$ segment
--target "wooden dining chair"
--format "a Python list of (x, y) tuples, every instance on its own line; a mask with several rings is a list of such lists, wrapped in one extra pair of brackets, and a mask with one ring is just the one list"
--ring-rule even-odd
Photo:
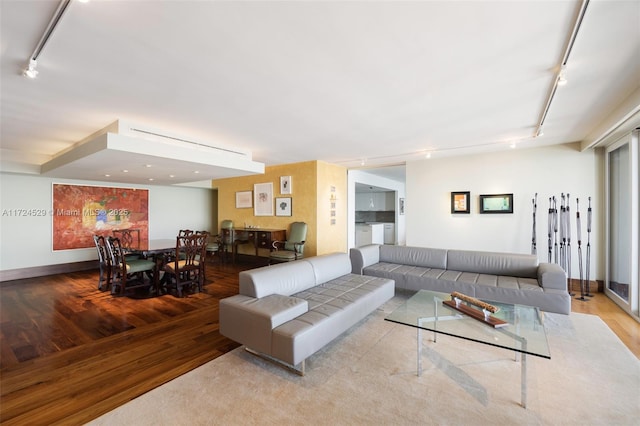
[(140, 247), (140, 230), (131, 228), (132, 229), (117, 229), (112, 231), (113, 236), (119, 239), (121, 246), (125, 253), (125, 255), (129, 261), (138, 259), (141, 257), (138, 251)]
[(98, 289), (102, 291), (106, 290), (109, 288), (111, 281), (111, 261), (104, 236), (100, 235), (94, 235), (93, 237), (96, 248), (97, 249), (99, 265), (99, 276)]
[(128, 290), (137, 288), (153, 286), (157, 294), (158, 291), (158, 272), (154, 260), (141, 259), (127, 260), (124, 250), (118, 238), (110, 237), (106, 240), (106, 244), (110, 258), (112, 271), (111, 278), (111, 291), (112, 295), (124, 295)]
[(185, 287), (197, 288), (201, 293), (203, 290), (205, 269), (204, 268), (205, 253), (208, 235), (199, 233), (187, 236), (178, 236), (176, 239), (176, 255), (172, 262), (167, 263), (164, 268), (164, 272), (170, 276), (170, 286), (175, 288), (178, 297), (183, 297), (183, 291)]

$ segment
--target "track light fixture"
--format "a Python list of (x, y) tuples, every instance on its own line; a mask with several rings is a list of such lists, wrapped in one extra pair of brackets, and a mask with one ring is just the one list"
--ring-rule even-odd
[(36, 68), (37, 64), (37, 60), (42, 51), (55, 30), (59, 22), (62, 18), (69, 5), (72, 0), (60, 0), (58, 7), (48, 24), (29, 59), (29, 66), (23, 71), (23, 75), (32, 79), (37, 78), (38, 72)]
[(561, 68), (559, 73), (554, 81), (549, 93), (548, 97), (537, 125), (534, 137), (542, 136), (542, 128), (545, 123), (545, 121), (558, 87), (564, 86), (567, 82), (565, 73), (566, 71), (566, 66), (573, 46), (575, 42), (583, 20), (587, 10), (590, 0), (582, 0), (579, 9), (577, 16), (567, 42), (561, 62)]
[(30, 59), (28, 67), (23, 71), (23, 75), (29, 78), (33, 79), (37, 77), (38, 73), (37, 68), (36, 70), (37, 65), (37, 61), (34, 59)]
[(558, 76), (557, 83), (558, 86), (563, 86), (567, 84), (566, 73), (566, 65), (562, 65), (560, 72)]

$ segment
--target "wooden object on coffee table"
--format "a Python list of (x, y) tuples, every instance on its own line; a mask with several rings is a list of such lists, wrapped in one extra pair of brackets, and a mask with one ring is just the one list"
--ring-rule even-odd
[[(447, 300), (442, 303), (477, 320), (496, 328), (504, 327), (508, 325), (508, 323), (502, 320), (489, 315), (486, 316), (482, 310), (476, 309), (462, 303), (456, 304), (456, 300)], [(457, 292), (453, 292), (451, 296), (460, 300), (465, 301), (479, 307), (492, 313), (498, 312), (499, 308), (481, 301), (472, 297)]]

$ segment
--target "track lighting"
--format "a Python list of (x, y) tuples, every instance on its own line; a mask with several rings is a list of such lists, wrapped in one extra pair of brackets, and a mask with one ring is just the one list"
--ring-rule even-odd
[(34, 59), (30, 59), (28, 68), (27, 68), (23, 71), (23, 75), (29, 78), (33, 79), (37, 77), (38, 73), (37, 68), (36, 70), (37, 65), (37, 61)]

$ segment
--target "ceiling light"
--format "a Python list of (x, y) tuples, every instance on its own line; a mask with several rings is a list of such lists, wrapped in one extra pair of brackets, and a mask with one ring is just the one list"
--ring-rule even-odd
[(147, 180), (152, 181), (154, 180), (154, 178), (150, 178)]
[(169, 175), (170, 178), (174, 178), (176, 176), (172, 174)]
[(36, 70), (37, 65), (37, 61), (34, 59), (30, 59), (28, 68), (27, 68), (23, 71), (23, 75), (29, 78), (34, 79), (37, 77), (38, 73), (37, 68)]
[(147, 164), (146, 163), (145, 167), (149, 168), (153, 166), (151, 164)]
[(514, 141), (513, 140), (510, 144), (510, 148), (514, 149), (515, 147), (516, 149), (516, 142)]
[(431, 157), (431, 154), (432, 153), (428, 152), (425, 157), (428, 159), (432, 158)]
[(197, 171), (192, 172), (195, 174), (199, 174), (199, 171), (195, 170)]
[(122, 172), (124, 173), (128, 173), (128, 170), (127, 169), (123, 169)]

